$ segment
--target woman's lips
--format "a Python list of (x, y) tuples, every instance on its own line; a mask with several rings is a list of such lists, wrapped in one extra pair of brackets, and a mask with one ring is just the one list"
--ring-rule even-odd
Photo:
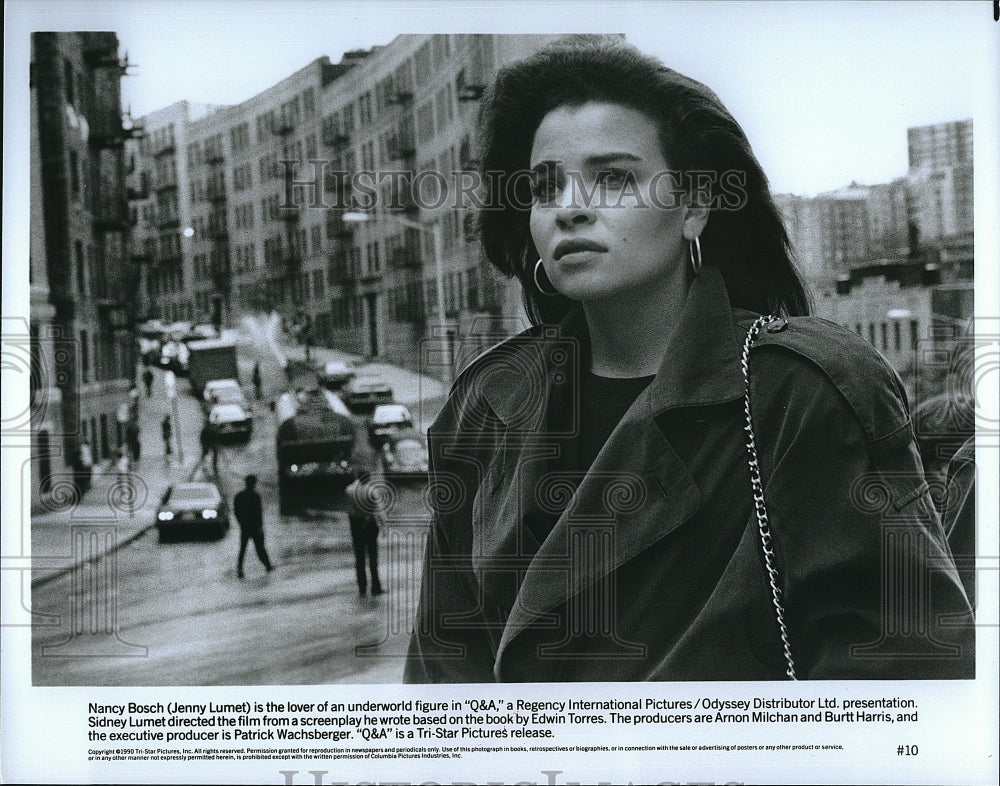
[(569, 255), (580, 254), (584, 252), (606, 252), (608, 249), (601, 244), (590, 240), (579, 238), (574, 238), (561, 241), (557, 244), (553, 254), (553, 258), (556, 262)]

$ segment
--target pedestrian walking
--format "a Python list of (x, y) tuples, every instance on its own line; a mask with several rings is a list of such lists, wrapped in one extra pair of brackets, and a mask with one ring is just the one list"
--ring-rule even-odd
[(137, 384), (133, 383), (130, 387), (129, 392), (129, 411), (131, 417), (135, 417), (138, 412), (138, 405), (140, 394)]
[(237, 565), (237, 574), (240, 579), (244, 578), (243, 565), (246, 548), (249, 541), (253, 540), (258, 557), (269, 573), (275, 567), (271, 562), (264, 545), (263, 516), (261, 497), (255, 490), (257, 479), (255, 475), (251, 474), (244, 477), (245, 488), (234, 496), (233, 511), (240, 528), (240, 544)]
[(89, 440), (85, 437), (83, 437), (78, 447), (76, 460), (75, 473), (76, 484), (79, 489), (81, 495), (90, 489), (92, 483), (93, 465), (93, 452)]
[(126, 427), (126, 440), (130, 456), (133, 461), (137, 463), (141, 455), (141, 447), (140, 428), (136, 419), (132, 418), (128, 423)]
[(128, 452), (123, 448), (119, 449), (116, 461), (116, 469), (119, 482), (124, 481), (130, 472), (131, 468), (131, 464)]
[(262, 381), (259, 361), (254, 366), (252, 374), (252, 383), (254, 388), (256, 400), (260, 400), (262, 396)]
[(154, 377), (152, 370), (147, 366), (143, 372), (142, 377), (146, 392), (147, 398), (151, 397), (152, 385)]
[(379, 497), (372, 485), (370, 472), (366, 470), (358, 471), (357, 477), (346, 489), (346, 504), (355, 558), (356, 574), (360, 597), (365, 597), (368, 584), (365, 565), (371, 577), (371, 595), (376, 596), (384, 593), (378, 571), (378, 537), (381, 525), (384, 521), (384, 515)]
[(206, 420), (200, 433), (199, 437), (202, 449), (202, 465), (204, 470), (204, 463), (210, 452), (212, 455), (212, 466), (214, 475), (218, 476), (218, 436), (215, 428), (212, 423)]
[(165, 415), (161, 423), (161, 429), (164, 446), (164, 454), (168, 461), (172, 453), (171, 440), (172, 442), (172, 429), (171, 420), (169, 415)]

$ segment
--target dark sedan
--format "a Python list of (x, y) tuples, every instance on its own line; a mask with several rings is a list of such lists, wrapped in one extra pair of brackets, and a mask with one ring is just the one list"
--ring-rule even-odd
[(216, 485), (208, 482), (185, 482), (172, 484), (166, 491), (156, 512), (156, 524), (161, 542), (187, 535), (191, 537), (206, 537), (219, 539), (225, 536), (230, 526), (228, 508)]
[(426, 441), (422, 434), (412, 429), (405, 429), (388, 435), (381, 449), (381, 459), (385, 477), (396, 480), (426, 480), (428, 469), (428, 450)]

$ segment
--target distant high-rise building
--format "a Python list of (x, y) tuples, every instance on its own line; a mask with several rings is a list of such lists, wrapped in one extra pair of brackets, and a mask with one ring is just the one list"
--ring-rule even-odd
[(907, 257), (910, 251), (910, 236), (908, 226), (907, 178), (898, 178), (888, 183), (869, 186), (867, 202), (869, 244), (868, 255), (872, 260), (895, 260)]
[(910, 128), (907, 130), (910, 171), (925, 169), (940, 169), (964, 165), (971, 165), (973, 161), (973, 133), (971, 120), (963, 120)]
[(918, 246), (939, 248), (961, 242), (971, 245), (974, 219), (973, 212), (973, 125), (970, 119), (908, 129), (909, 161), (908, 189), (912, 232)]
[(796, 260), (803, 275), (812, 283), (819, 286), (827, 285), (841, 274), (848, 273), (852, 264), (866, 258), (870, 250), (870, 235), (868, 213), (869, 187), (853, 183), (845, 188), (811, 197), (788, 195), (776, 195), (775, 200), (783, 216)]

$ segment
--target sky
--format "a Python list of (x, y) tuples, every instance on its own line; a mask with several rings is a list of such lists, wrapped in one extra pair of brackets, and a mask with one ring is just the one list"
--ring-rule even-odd
[(336, 62), (346, 50), (385, 44), (403, 32), (622, 32), (641, 49), (714, 89), (744, 127), (776, 193), (814, 194), (856, 182), (884, 182), (907, 173), (906, 128), (968, 117), (996, 122), (996, 102), (986, 94), (999, 92), (997, 30), (990, 3), (822, 2), (551, 2), (542, 7), (493, 2), (418, 2), (405, 4), (386, 2), (224, 0), (115, 2), (8, 0), (6, 17), (31, 29), (114, 29), (135, 68), (124, 82), (124, 102), (136, 117), (184, 98), (197, 103), (240, 103), (324, 54)]

